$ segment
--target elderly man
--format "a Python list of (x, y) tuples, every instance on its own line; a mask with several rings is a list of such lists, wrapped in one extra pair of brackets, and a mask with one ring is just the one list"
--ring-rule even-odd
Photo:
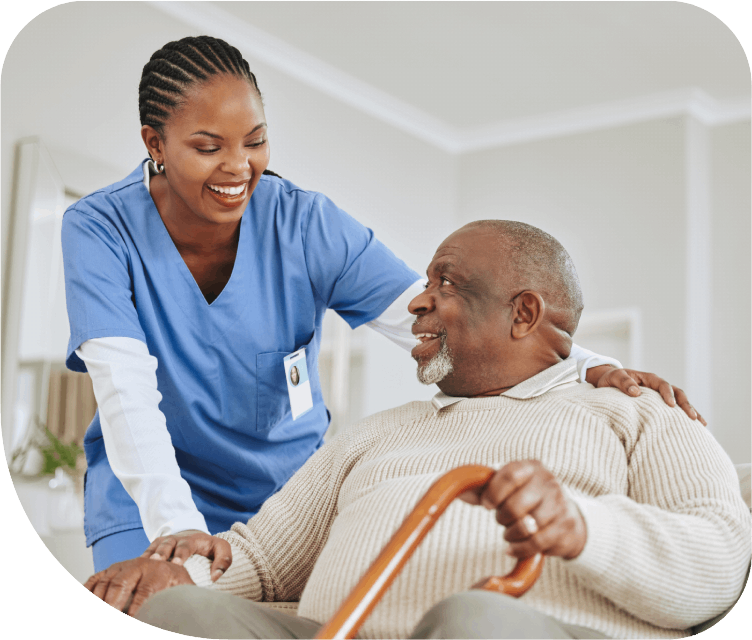
[[(334, 612), (416, 502), (439, 475), (461, 464), (481, 464), (499, 469), (484, 490), (466, 497), (486, 509), (456, 501), (433, 528), (360, 631), (364, 637), (586, 638), (639, 636), (668, 638), (687, 636), (691, 627), (726, 609), (739, 596), (750, 555), (750, 516), (740, 496), (732, 462), (707, 431), (649, 389), (636, 398), (577, 382), (576, 365), (568, 357), (583, 304), (578, 279), (569, 255), (554, 238), (535, 228), (518, 222), (486, 221), (467, 225), (444, 240), (428, 269), (428, 288), (410, 303), (418, 345), (413, 350), (420, 380), (442, 390), (429, 402), (415, 402), (372, 416), (323, 447), (250, 521), (218, 536), (232, 546), (232, 564), (223, 576), (212, 583), (209, 559), (194, 554), (183, 566), (144, 558), (117, 565), (89, 585), (99, 595), (113, 588), (109, 602), (122, 607), (131, 591), (141, 620), (181, 633), (205, 637), (310, 637)], [(484, 576), (508, 573), (516, 559), (540, 552), (549, 556), (539, 580), (520, 601), (495, 593), (467, 589)], [(298, 617), (251, 601), (298, 601)], [(197, 585), (167, 589), (143, 602), (144, 595), (164, 586)]]

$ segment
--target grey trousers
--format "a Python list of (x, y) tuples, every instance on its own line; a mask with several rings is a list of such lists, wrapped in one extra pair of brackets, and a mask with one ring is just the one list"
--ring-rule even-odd
[[(160, 628), (190, 636), (208, 638), (284, 638), (289, 639), (312, 638), (322, 624), (258, 604), (239, 597), (194, 586), (184, 585), (168, 589), (152, 596), (137, 614), (137, 619)], [(436, 605), (424, 615), (413, 632), (411, 638), (573, 638), (590, 639), (607, 637), (591, 629), (563, 624), (531, 608), (521, 600), (500, 594), (478, 590), (473, 590), (451, 596)]]

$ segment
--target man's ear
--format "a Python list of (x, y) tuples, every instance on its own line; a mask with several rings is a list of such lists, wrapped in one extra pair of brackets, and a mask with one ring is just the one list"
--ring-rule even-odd
[(540, 294), (534, 291), (526, 290), (516, 296), (513, 302), (512, 323), (511, 334), (513, 339), (521, 339), (535, 332), (542, 322), (545, 312), (545, 304), (544, 300)]
[(158, 164), (163, 164), (163, 144), (161, 136), (154, 128), (149, 125), (143, 125), (141, 128), (141, 136), (147, 150), (149, 156)]

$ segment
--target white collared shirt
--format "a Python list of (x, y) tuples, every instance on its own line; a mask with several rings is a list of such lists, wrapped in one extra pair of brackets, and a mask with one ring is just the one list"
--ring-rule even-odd
[[(518, 399), (528, 399), (542, 395), (550, 391), (559, 391), (576, 385), (581, 381), (578, 372), (578, 362), (571, 356), (565, 360), (523, 381), (499, 395)], [(432, 402), (437, 412), (446, 407), (466, 399), (465, 397), (449, 396), (440, 391), (432, 398)], [(563, 365), (568, 362), (568, 366)]]

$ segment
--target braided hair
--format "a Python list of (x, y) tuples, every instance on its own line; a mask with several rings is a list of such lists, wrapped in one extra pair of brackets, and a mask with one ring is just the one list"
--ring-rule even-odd
[[(143, 69), (139, 87), (139, 111), (141, 124), (152, 126), (161, 136), (165, 124), (173, 111), (183, 103), (185, 93), (191, 86), (208, 80), (213, 76), (227, 74), (248, 80), (261, 98), (261, 94), (255, 76), (251, 71), (248, 63), (237, 48), (220, 39), (207, 36), (185, 37), (184, 39), (167, 43), (163, 48), (155, 52)], [(273, 172), (265, 169), (264, 174), (278, 176)]]

